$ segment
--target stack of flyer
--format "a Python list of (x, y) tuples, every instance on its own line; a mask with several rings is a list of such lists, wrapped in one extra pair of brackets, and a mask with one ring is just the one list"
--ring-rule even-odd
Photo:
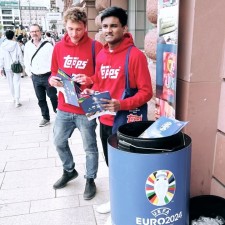
[(79, 102), (86, 115), (89, 121), (100, 116), (107, 114), (115, 115), (115, 112), (111, 112), (107, 110), (104, 109), (104, 104), (106, 103), (101, 100), (102, 99), (111, 99), (110, 93), (107, 91), (103, 92), (96, 92), (92, 95), (82, 95), (84, 96), (79, 99)]
[(180, 121), (173, 118), (169, 118), (164, 116), (162, 116), (159, 118), (146, 129), (139, 137), (142, 138), (158, 138), (170, 136), (175, 134), (179, 132), (183, 127), (187, 125), (188, 122)]
[(106, 103), (100, 100), (103, 99), (111, 99), (110, 93), (108, 91), (102, 92), (96, 92), (92, 95), (90, 95), (82, 94), (82, 92), (79, 86), (79, 84), (74, 81), (73, 80), (72, 76), (66, 74), (63, 70), (59, 69), (57, 75), (57, 76), (62, 83), (63, 83), (63, 87), (60, 87), (59, 90), (60, 91), (64, 94), (65, 101), (68, 105), (69, 104), (79, 107), (83, 107), (82, 108), (89, 121), (100, 116), (107, 114), (115, 115), (115, 112), (111, 112), (107, 110), (104, 109), (104, 104)]

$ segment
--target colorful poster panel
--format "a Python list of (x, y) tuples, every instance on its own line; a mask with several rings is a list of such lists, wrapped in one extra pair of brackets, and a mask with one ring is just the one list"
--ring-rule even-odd
[(178, 0), (159, 0), (158, 9), (158, 34), (157, 49), (156, 72), (156, 107), (155, 116), (157, 120), (161, 116), (163, 116), (175, 118), (176, 94), (177, 65), (177, 52), (178, 30)]
[(159, 0), (158, 7), (158, 22), (157, 26), (158, 30), (158, 35), (160, 38), (160, 40), (164, 40), (166, 44), (172, 44), (177, 45), (178, 37), (178, 26), (179, 6), (179, 1), (177, 0)]

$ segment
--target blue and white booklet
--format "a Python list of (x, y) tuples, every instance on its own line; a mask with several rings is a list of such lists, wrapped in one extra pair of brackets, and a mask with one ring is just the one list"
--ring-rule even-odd
[(57, 75), (57, 76), (63, 84), (63, 87), (57, 88), (58, 90), (62, 92), (64, 96), (65, 102), (71, 105), (79, 107), (79, 101), (78, 103), (79, 95), (81, 91), (78, 84), (72, 80), (72, 77), (65, 73), (63, 70), (59, 69)]
[(165, 117), (166, 116), (162, 116), (159, 118), (146, 129), (139, 137), (140, 138), (158, 138), (170, 136), (175, 134), (179, 132), (188, 122), (180, 121), (173, 118)]
[(92, 95), (83, 95), (83, 97), (80, 97), (79, 100), (80, 105), (84, 111), (86, 116), (87, 116), (88, 120), (91, 120), (100, 116), (107, 114), (115, 115), (115, 112), (111, 112), (109, 111), (104, 109), (104, 106), (103, 108), (104, 102), (100, 100), (103, 99), (111, 99), (110, 93), (107, 91), (103, 92), (99, 92), (95, 93)]

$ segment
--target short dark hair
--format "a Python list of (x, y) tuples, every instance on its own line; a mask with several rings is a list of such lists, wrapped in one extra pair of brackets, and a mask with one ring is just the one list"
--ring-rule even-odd
[(17, 41), (22, 40), (23, 36), (21, 33), (17, 38)]
[(14, 34), (14, 31), (10, 30), (7, 30), (5, 34), (5, 35), (8, 40), (12, 40), (14, 36), (15, 32)]
[(122, 25), (122, 26), (126, 26), (127, 24), (128, 17), (126, 11), (123, 9), (118, 7), (112, 6), (114, 7), (110, 7), (104, 10), (101, 17), (101, 23), (105, 18), (110, 17), (117, 17)]
[(38, 27), (41, 32), (42, 30), (42, 29), (40, 25), (38, 24), (31, 24), (29, 28), (30, 30), (30, 27), (34, 26)]
[(45, 34), (47, 37), (51, 37), (51, 36), (50, 32), (46, 32)]

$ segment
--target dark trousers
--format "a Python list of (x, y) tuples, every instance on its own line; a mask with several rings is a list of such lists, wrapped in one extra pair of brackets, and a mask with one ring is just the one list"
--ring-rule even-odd
[(49, 110), (46, 99), (46, 92), (47, 94), (47, 95), (50, 99), (52, 104), (53, 110), (55, 113), (58, 105), (57, 91), (55, 87), (51, 87), (48, 82), (49, 75), (42, 75), (40, 76), (36, 75), (32, 75), (32, 78), (33, 84), (38, 101), (38, 104), (41, 109), (42, 115), (44, 119), (49, 120), (50, 120)]
[(112, 126), (108, 126), (101, 123), (100, 124), (100, 136), (103, 148), (103, 154), (104, 152), (105, 160), (108, 167), (108, 153), (107, 144), (107, 140), (110, 135), (112, 135)]

